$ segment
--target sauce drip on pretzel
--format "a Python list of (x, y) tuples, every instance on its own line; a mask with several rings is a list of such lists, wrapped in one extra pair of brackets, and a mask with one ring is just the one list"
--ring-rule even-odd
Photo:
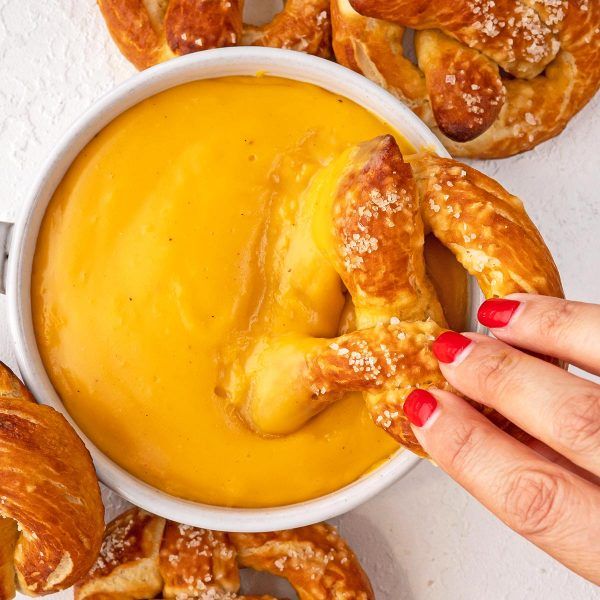
[(354, 554), (334, 528), (324, 523), (295, 529), (266, 533), (225, 533), (178, 524), (135, 508), (120, 515), (108, 525), (100, 555), (89, 573), (75, 588), (75, 599), (159, 598), (198, 598), (208, 600), (276, 600), (271, 596), (255, 596), (241, 595), (239, 569), (246, 568), (267, 572), (288, 579), (301, 600), (372, 600), (374, 596), (368, 579)]
[(62, 415), (49, 407), (37, 405), (28, 390), (6, 366), (0, 363), (0, 599), (12, 599), (17, 589), (29, 595), (42, 595), (68, 588), (83, 576), (93, 563), (100, 547), (104, 525), (104, 513), (98, 484), (90, 456), (82, 442)]
[[(365, 75), (388, 89), (411, 107), (437, 134), (453, 155), (487, 158), (507, 156), (529, 149), (559, 133), (573, 116), (590, 100), (600, 85), (600, 4), (590, 0), (455, 0), (451, 2), (427, 0), (332, 0), (333, 44), (336, 57), (339, 62)], [(405, 28), (415, 29), (415, 48), (418, 66), (404, 56), (403, 43)]]
[[(404, 159), (394, 138), (388, 134), (350, 149), (316, 175), (302, 205), (301, 214), (281, 270), (306, 283), (297, 287), (286, 284), (289, 293), (272, 297), (281, 313), (269, 313), (268, 326), (259, 337), (246, 339), (225, 357), (231, 361), (222, 385), (230, 399), (245, 399), (242, 412), (251, 426), (264, 434), (286, 434), (348, 391), (363, 391), (372, 419), (405, 446), (422, 454), (401, 409), (405, 398), (414, 387), (448, 387), (431, 352), (431, 344), (445, 326), (444, 314), (424, 267), (423, 250), (425, 226), (454, 253), (459, 262), (476, 278), (486, 298), (521, 291), (562, 296), (561, 282), (551, 255), (520, 202), (497, 183), (469, 166), (425, 152)], [(336, 272), (353, 300), (356, 330), (332, 339), (312, 336), (277, 325), (287, 312), (320, 300), (317, 290), (324, 281), (331, 287), (331, 275)], [(308, 268), (312, 274), (314, 287), (302, 275)], [(488, 411), (499, 424), (509, 426), (499, 416)], [(294, 246), (302, 246), (304, 253), (297, 253)]]

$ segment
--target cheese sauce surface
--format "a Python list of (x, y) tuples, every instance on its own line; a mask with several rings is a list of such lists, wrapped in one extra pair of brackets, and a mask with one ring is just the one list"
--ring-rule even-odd
[[(78, 156), (56, 191), (45, 216), (39, 236), (32, 278), (32, 309), (38, 345), (49, 376), (71, 415), (96, 445), (121, 466), (144, 481), (174, 495), (215, 505), (251, 507), (281, 505), (312, 498), (342, 487), (378, 464), (398, 448), (393, 440), (372, 424), (359, 394), (336, 403), (291, 435), (266, 439), (250, 431), (231, 406), (217, 393), (218, 357), (223, 341), (249, 328), (263, 298), (266, 231), (274, 210), (290, 210), (316, 171), (350, 145), (384, 133), (393, 133), (405, 152), (411, 149), (399, 134), (353, 102), (310, 85), (269, 77), (233, 77), (189, 83), (159, 94), (129, 109), (99, 133)], [(427, 243), (428, 264), (452, 325), (464, 315), (466, 292), (465, 275), (445, 249), (433, 243)], [(315, 317), (340, 319), (338, 314)]]

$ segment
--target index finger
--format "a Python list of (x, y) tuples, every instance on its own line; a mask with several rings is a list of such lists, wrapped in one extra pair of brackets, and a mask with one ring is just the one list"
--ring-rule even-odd
[(511, 345), (558, 358), (595, 374), (600, 374), (600, 306), (588, 303), (569, 301), (559, 298), (530, 294), (512, 294), (504, 298), (488, 299), (482, 304), (478, 313), (479, 320), (491, 330), (497, 338)]

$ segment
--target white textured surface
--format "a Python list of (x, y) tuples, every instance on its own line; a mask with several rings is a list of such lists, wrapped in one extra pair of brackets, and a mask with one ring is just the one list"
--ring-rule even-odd
[[(600, 596), (597, 589), (580, 579), (503, 526), (441, 472), (425, 462), (393, 487), (362, 507), (337, 520), (363, 562), (373, 582), (378, 600), (446, 600), (557, 599), (584, 600)], [(133, 69), (115, 50), (93, 0), (0, 0), (0, 220), (15, 220), (23, 198), (46, 155), (66, 127), (99, 96), (133, 73)], [(525, 201), (528, 209), (554, 253), (569, 297), (600, 302), (600, 165), (600, 94), (571, 124), (562, 136), (521, 157), (477, 164)], [(14, 357), (7, 331), (5, 303), (0, 298), (0, 359), (14, 366)], [(114, 494), (106, 493), (109, 516), (116, 514), (122, 505)], [(70, 598), (69, 591), (54, 598)]]

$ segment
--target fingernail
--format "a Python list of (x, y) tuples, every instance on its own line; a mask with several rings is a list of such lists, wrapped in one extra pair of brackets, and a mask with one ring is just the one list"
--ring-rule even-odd
[(445, 331), (436, 339), (432, 345), (432, 349), (434, 354), (439, 361), (446, 364), (454, 362), (457, 358), (472, 342), (470, 339), (454, 331)]
[(435, 411), (437, 407), (437, 402), (434, 396), (424, 389), (414, 389), (407, 397), (403, 406), (403, 410), (411, 424), (420, 427), (424, 426), (431, 416)]
[(478, 313), (478, 320), (484, 325), (491, 328), (498, 328), (505, 327), (510, 321), (516, 311), (521, 304), (519, 301), (508, 299), (495, 299), (487, 299), (479, 308)]

